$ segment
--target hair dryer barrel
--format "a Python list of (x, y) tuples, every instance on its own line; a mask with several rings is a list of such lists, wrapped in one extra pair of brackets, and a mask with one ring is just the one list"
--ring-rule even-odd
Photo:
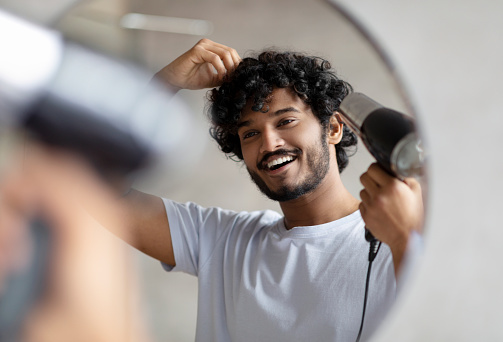
[(420, 139), (417, 133), (415, 123), (412, 118), (394, 110), (385, 107), (363, 94), (359, 93), (353, 93), (344, 98), (338, 111), (342, 114), (344, 120), (361, 139), (369, 151), (381, 166), (390, 173), (401, 178), (419, 176), (423, 173), (424, 154)]

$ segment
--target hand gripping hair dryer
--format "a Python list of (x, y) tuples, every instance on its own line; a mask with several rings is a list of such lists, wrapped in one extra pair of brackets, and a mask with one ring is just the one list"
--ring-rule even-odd
[(422, 175), (425, 156), (421, 141), (416, 130), (415, 122), (412, 118), (401, 113), (383, 106), (362, 93), (352, 93), (345, 97), (339, 108), (344, 120), (361, 139), (365, 146), (381, 167), (397, 178), (416, 177)]
[[(425, 156), (421, 141), (417, 133), (415, 123), (412, 118), (394, 110), (384, 107), (362, 93), (352, 93), (345, 97), (338, 109), (344, 120), (361, 139), (368, 150), (382, 168), (395, 177), (402, 179), (406, 177), (417, 177), (422, 175)], [(375, 258), (377, 251), (374, 236), (365, 228), (365, 239), (371, 243), (371, 251), (369, 255), (369, 260)]]

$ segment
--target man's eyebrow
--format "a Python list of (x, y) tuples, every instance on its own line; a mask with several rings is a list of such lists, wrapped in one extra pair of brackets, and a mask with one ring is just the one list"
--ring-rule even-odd
[[(299, 112), (301, 111), (294, 107), (285, 107), (287, 108), (280, 109), (274, 112), (268, 114), (271, 116), (277, 116), (290, 112), (294, 112), (301, 113)], [(250, 126), (250, 124), (254, 121), (252, 120), (247, 120), (240, 122), (236, 125), (238, 129), (245, 126)]]
[(271, 114), (271, 115), (276, 116), (286, 113), (290, 112), (294, 112), (301, 113), (299, 112), (301, 111), (294, 107), (286, 107), (288, 108), (280, 109), (278, 110)]
[(238, 129), (242, 127), (249, 126), (250, 126), (251, 122), (250, 120), (245, 120), (247, 121), (238, 122), (237, 127)]

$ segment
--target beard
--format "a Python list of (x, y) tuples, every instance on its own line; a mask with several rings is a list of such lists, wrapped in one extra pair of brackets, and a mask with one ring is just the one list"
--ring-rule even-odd
[[(283, 202), (296, 199), (316, 189), (325, 177), (329, 169), (329, 146), (325, 138), (327, 134), (323, 134), (320, 142), (321, 143), (307, 149), (305, 154), (308, 168), (308, 171), (301, 181), (291, 185), (282, 185), (276, 191), (269, 188), (261, 177), (255, 172), (247, 168), (249, 175), (260, 191), (270, 199), (276, 201)], [(282, 155), (287, 153), (287, 151), (281, 150), (274, 153), (271, 155)], [(298, 150), (294, 151), (297, 155), (302, 154), (302, 151)]]

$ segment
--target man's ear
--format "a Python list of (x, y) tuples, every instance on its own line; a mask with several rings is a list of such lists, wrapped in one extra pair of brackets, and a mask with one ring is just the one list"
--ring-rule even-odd
[(342, 140), (343, 134), (343, 122), (341, 118), (339, 113), (335, 112), (334, 113), (330, 118), (329, 121), (328, 144), (337, 144)]

